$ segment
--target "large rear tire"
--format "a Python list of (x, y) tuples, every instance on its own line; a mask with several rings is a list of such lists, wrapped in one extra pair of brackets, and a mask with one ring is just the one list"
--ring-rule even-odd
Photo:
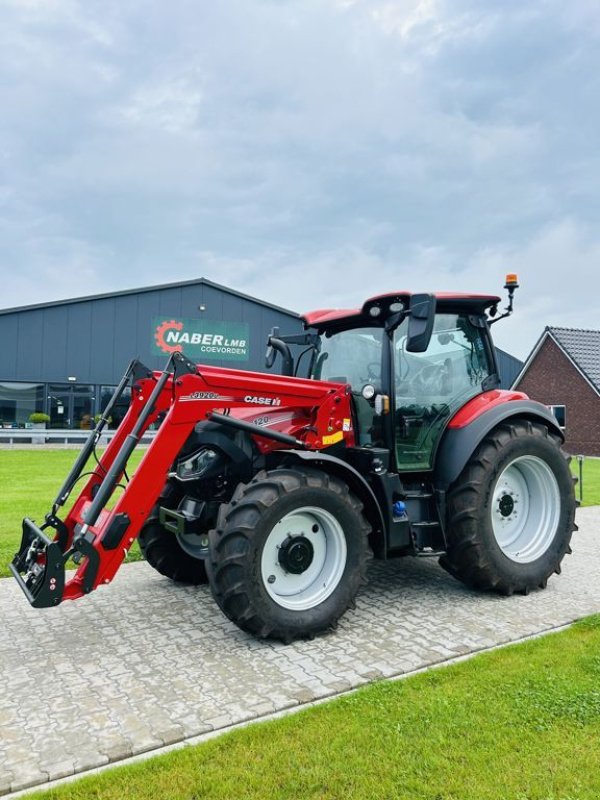
[(448, 549), (439, 562), (454, 576), (469, 586), (509, 595), (515, 592), (526, 593), (535, 588), (545, 588), (548, 578), (554, 573), (560, 573), (563, 557), (569, 552), (576, 505), (573, 479), (568, 465), (570, 460), (560, 449), (560, 439), (543, 425), (525, 420), (515, 420), (502, 424), (491, 432), (479, 446), (448, 494)]
[(168, 483), (157, 504), (142, 527), (138, 539), (141, 551), (148, 563), (161, 574), (176, 582), (195, 585), (206, 584), (208, 580), (204, 559), (193, 556), (195, 542), (193, 537), (189, 543), (184, 541), (185, 549), (180, 542), (177, 535), (167, 530), (160, 524), (158, 512), (160, 505), (176, 509), (182, 494)]
[(356, 594), (366, 579), (367, 562), (371, 554), (368, 543), (369, 526), (362, 512), (362, 505), (343, 482), (318, 470), (286, 468), (260, 473), (247, 485), (241, 484), (228, 505), (222, 506), (216, 530), (210, 532), (209, 582), (216, 602), (224, 613), (243, 630), (262, 638), (276, 638), (285, 642), (310, 637), (333, 627), (346, 610), (353, 605)]

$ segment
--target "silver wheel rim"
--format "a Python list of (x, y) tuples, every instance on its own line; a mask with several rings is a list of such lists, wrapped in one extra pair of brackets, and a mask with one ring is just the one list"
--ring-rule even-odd
[(182, 550), (188, 555), (199, 560), (203, 560), (207, 553), (208, 543), (207, 534), (192, 534), (194, 533), (183, 534), (177, 533), (176, 538)]
[[(347, 548), (343, 528), (333, 514), (321, 508), (313, 507), (302, 507), (287, 514), (273, 528), (266, 539), (261, 556), (261, 573), (264, 586), (270, 598), (280, 606), (289, 610), (304, 611), (316, 607), (331, 595), (339, 584), (346, 566)], [(286, 540), (301, 536), (309, 541), (312, 549), (312, 559), (309, 566), (298, 575), (285, 570), (280, 562), (280, 550)]]
[(514, 460), (506, 467), (497, 480), (493, 495), (491, 517), (494, 536), (502, 552), (513, 561), (519, 563), (530, 563), (544, 555), (555, 538), (560, 516), (560, 491), (555, 475), (546, 462), (536, 456), (523, 456)]

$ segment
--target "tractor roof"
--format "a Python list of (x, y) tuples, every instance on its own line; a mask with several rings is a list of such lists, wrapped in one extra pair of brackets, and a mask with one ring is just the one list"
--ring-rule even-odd
[[(373, 314), (369, 313), (372, 308), (379, 306), (383, 312), (380, 318), (385, 317), (386, 313), (393, 312), (399, 309), (389, 307), (400, 303), (407, 308), (413, 293), (402, 291), (377, 295), (365, 301), (362, 308), (346, 309), (321, 309), (305, 313), (301, 317), (307, 326), (322, 328), (354, 324), (363, 320), (372, 324), (375, 320)], [(437, 302), (437, 308), (441, 311), (454, 311), (463, 309), (471, 312), (482, 313), (488, 308), (496, 305), (501, 301), (500, 297), (491, 295), (439, 292), (435, 294)]]

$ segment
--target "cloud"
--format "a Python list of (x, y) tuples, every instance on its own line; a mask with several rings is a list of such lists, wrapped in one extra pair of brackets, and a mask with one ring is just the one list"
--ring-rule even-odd
[[(4, 123), (0, 132), (0, 266), (4, 306), (96, 291), (109, 291), (203, 275), (288, 307), (355, 304), (376, 291), (400, 287), (495, 291), (507, 269), (524, 272), (516, 316), (495, 329), (506, 344), (522, 350), (544, 324), (594, 316), (590, 298), (597, 289), (599, 185), (597, 81), (600, 65), (598, 4), (580, 0), (566, 5), (555, 0), (476, 2), (472, 0), (290, 0), (286, 2), (228, 0), (202, 6), (181, 0), (169, 5), (71, 0), (10, 0), (0, 8), (0, 37), (6, 76), (0, 87)], [(571, 277), (567, 289), (560, 283), (565, 264)], [(505, 330), (519, 331), (513, 344)]]
[[(345, 247), (321, 253), (313, 259), (304, 259), (290, 252), (269, 251), (253, 259), (224, 259), (212, 253), (203, 252), (196, 254), (204, 276), (212, 280), (258, 296), (266, 300), (301, 312), (323, 307), (358, 307), (370, 296), (399, 290), (418, 291), (451, 291), (497, 295), (501, 296), (500, 311), (506, 304), (506, 295), (502, 287), (506, 273), (517, 272), (521, 285), (515, 297), (515, 315), (492, 329), (499, 346), (520, 357), (525, 358), (546, 325), (598, 328), (597, 298), (586, 291), (586, 287), (595, 283), (600, 259), (600, 244), (593, 233), (570, 219), (563, 219), (536, 232), (534, 236), (520, 247), (483, 248), (464, 262), (459, 254), (440, 247), (416, 247), (402, 255), (376, 256), (366, 248)], [(307, 274), (320, 276), (317, 283), (307, 282), (304, 278)]]

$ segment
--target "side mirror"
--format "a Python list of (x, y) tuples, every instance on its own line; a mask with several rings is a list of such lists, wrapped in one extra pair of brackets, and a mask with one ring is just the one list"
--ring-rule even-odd
[(267, 341), (267, 349), (265, 355), (265, 366), (268, 370), (273, 366), (277, 351), (281, 354), (283, 362), (282, 369), (282, 374), (286, 376), (293, 376), (294, 372), (294, 364), (290, 349), (286, 342), (279, 338), (279, 327), (273, 327)]
[(273, 367), (275, 359), (276, 353), (275, 349), (271, 343), (271, 338), (279, 338), (279, 327), (273, 327), (267, 339), (267, 347), (265, 355), (265, 368), (270, 369)]
[(411, 296), (409, 314), (408, 331), (406, 345), (406, 350), (409, 352), (421, 353), (426, 351), (432, 335), (434, 323), (436, 307), (436, 299), (434, 295), (430, 294), (415, 294)]

